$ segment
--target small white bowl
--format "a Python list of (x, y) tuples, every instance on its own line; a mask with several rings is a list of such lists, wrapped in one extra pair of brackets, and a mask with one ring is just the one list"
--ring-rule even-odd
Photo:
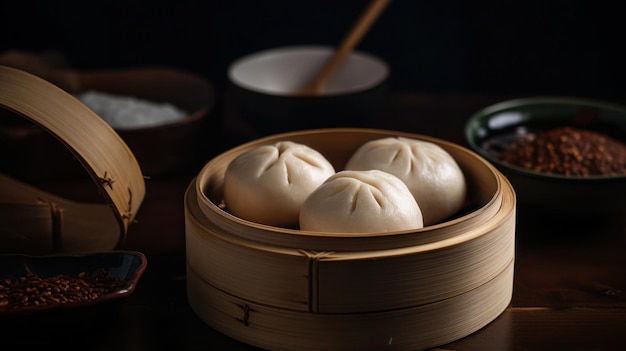
[(265, 135), (295, 130), (332, 127), (365, 127), (371, 117), (380, 111), (386, 100), (387, 83), (389, 75), (389, 68), (386, 62), (373, 55), (356, 51), (351, 53), (346, 60), (329, 79), (323, 91), (316, 95), (304, 95), (298, 94), (322, 69), (335, 50), (331, 47), (317, 46), (295, 46), (270, 49), (245, 56), (233, 62), (228, 68), (228, 78), (235, 105), (241, 114), (256, 130)]
[[(272, 49), (252, 54), (239, 59), (230, 66), (228, 72), (229, 80), (236, 85), (259, 93), (283, 96), (292, 96), (311, 82), (333, 53), (334, 48), (317, 46), (297, 46)], [(322, 96), (350, 94), (370, 89), (379, 85), (387, 79), (389, 72), (387, 64), (380, 59), (372, 55), (360, 52), (353, 52), (331, 77), (321, 94)]]

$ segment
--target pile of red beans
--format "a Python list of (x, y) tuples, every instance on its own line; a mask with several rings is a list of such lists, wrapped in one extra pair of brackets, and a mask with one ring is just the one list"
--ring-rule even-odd
[(510, 147), (500, 155), (501, 159), (508, 163), (536, 171), (571, 176), (620, 175), (626, 175), (626, 144), (597, 132), (569, 127), (561, 127), (540, 132), (517, 135)]
[(28, 270), (27, 274), (16, 279), (5, 279), (0, 282), (0, 311), (16, 309), (32, 306), (39, 306), (72, 303), (82, 303), (96, 300), (107, 294), (123, 289), (127, 285), (127, 281), (115, 276), (108, 275), (106, 269), (102, 268), (90, 273), (82, 272), (75, 276), (60, 274), (49, 277), (41, 277)]

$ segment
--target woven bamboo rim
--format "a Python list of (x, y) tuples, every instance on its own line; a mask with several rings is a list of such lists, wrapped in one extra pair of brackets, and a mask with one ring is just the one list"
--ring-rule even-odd
[[(362, 129), (328, 129), (281, 134), (242, 145), (211, 160), (189, 186), (185, 198), (186, 234), (189, 300), (196, 313), (208, 324), (232, 337), (257, 346), (275, 349), (302, 349), (304, 343), (314, 349), (378, 348), (382, 346), (415, 349), (431, 347), (463, 337), (492, 321), (504, 310), (511, 298), (515, 232), (515, 194), (510, 184), (494, 167), (469, 150), (434, 138), (402, 132)], [(260, 225), (239, 219), (220, 207), (223, 174), (230, 159), (252, 147), (287, 139), (312, 145), (318, 150), (328, 143), (339, 150), (334, 154), (321, 150), (339, 170), (345, 163), (346, 157), (365, 141), (393, 135), (433, 141), (449, 151), (464, 170), (471, 192), (470, 211), (446, 222), (413, 231), (349, 236), (338, 233), (316, 233)], [(372, 330), (387, 330), (395, 341), (385, 340), (375, 331), (376, 341), (370, 340)]]
[[(195, 186), (198, 194), (199, 208), (203, 214), (226, 233), (243, 236), (247, 240), (251, 240), (290, 247), (296, 246), (312, 250), (353, 250), (358, 239), (358, 251), (369, 245), (373, 248), (396, 248), (434, 242), (457, 235), (458, 224), (463, 222), (465, 226), (475, 226), (491, 218), (500, 206), (502, 186), (502, 179), (495, 167), (465, 148), (455, 144), (427, 136), (403, 132), (371, 129), (334, 128), (330, 129), (300, 131), (275, 135), (244, 144), (228, 151), (209, 161), (198, 174)], [(237, 155), (260, 145), (272, 144), (280, 140), (290, 140), (308, 144), (314, 143), (322, 134), (327, 138), (341, 143), (327, 143), (326, 148), (317, 141), (316, 149), (329, 158), (335, 169), (342, 169), (347, 160), (346, 155), (351, 155), (357, 147), (370, 140), (394, 135), (434, 142), (450, 153), (457, 161), (474, 187), (469, 189), (469, 197), (473, 199), (475, 210), (457, 218), (418, 231), (421, 235), (414, 235), (414, 230), (402, 232), (357, 234), (335, 233), (318, 233), (274, 227), (247, 221), (222, 210), (221, 206), (224, 171), (228, 165)], [(335, 146), (340, 150), (330, 150)], [(245, 226), (245, 231), (237, 230)]]
[[(114, 241), (115, 245), (124, 241), (127, 232), (145, 196), (145, 186), (141, 170), (134, 155), (117, 133), (101, 118), (73, 96), (56, 86), (32, 74), (10, 67), (0, 66), (0, 106), (16, 113), (33, 122), (56, 137), (80, 162), (94, 181), (106, 202), (103, 206), (113, 211), (113, 217), (98, 210), (94, 212), (92, 204), (82, 204), (64, 200), (13, 179), (9, 181), (4, 175), (0, 200), (6, 206), (17, 205), (25, 211), (21, 213), (22, 218), (37, 217), (40, 211), (28, 212), (34, 207), (22, 205), (39, 205), (43, 202), (56, 204), (64, 215), (52, 220), (55, 224), (51, 234), (56, 237), (52, 250), (59, 251), (75, 250), (84, 251), (107, 249), (112, 247), (92, 247), (98, 243), (103, 244), (102, 240), (90, 245), (86, 240), (84, 247), (80, 245), (67, 247), (63, 245), (63, 237), (78, 237), (85, 231), (107, 235), (110, 231), (107, 223), (113, 220), (118, 232)], [(102, 239), (110, 246), (111, 240)], [(3, 236), (0, 240), (13, 240)], [(42, 229), (50, 231), (50, 227)]]

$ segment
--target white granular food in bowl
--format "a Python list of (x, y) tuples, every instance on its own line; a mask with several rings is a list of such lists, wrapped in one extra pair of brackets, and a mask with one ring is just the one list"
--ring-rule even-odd
[(150, 127), (171, 123), (183, 119), (188, 114), (169, 103), (158, 103), (137, 98), (130, 96), (123, 96), (95, 91), (89, 91), (77, 95), (78, 99), (102, 118), (114, 129), (132, 129)]

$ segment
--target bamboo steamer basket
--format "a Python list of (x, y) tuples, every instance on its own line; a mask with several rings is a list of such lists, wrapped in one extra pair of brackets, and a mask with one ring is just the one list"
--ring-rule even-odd
[[(426, 136), (396, 131), (369, 129), (338, 128), (297, 131), (274, 135), (253, 141), (227, 151), (210, 160), (190, 184), (185, 195), (185, 211), (188, 302), (195, 312), (206, 324), (226, 335), (253, 346), (274, 350), (421, 349), (436, 347), (469, 335), (496, 319), (511, 302), (513, 283), (516, 199), (513, 188), (503, 175), (477, 154), (461, 146)], [(355, 150), (366, 141), (391, 136), (402, 136), (436, 143), (450, 153), (461, 167), (468, 183), (468, 203), (460, 213), (444, 222), (416, 230), (386, 233), (350, 234), (309, 232), (257, 224), (231, 215), (223, 205), (223, 179), (228, 164), (240, 154), (258, 146), (286, 140), (307, 144), (325, 155), (337, 170), (341, 170)]]
[(94, 182), (104, 201), (100, 203), (88, 203), (73, 201), (43, 190), (4, 173), (0, 173), (0, 251), (7, 253), (46, 254), (51, 253), (86, 253), (113, 249), (123, 243), (145, 195), (144, 178), (136, 158), (123, 140), (105, 121), (73, 96), (55, 85), (32, 74), (6, 66), (0, 66), (0, 106), (33, 122), (51, 134), (74, 155)]

